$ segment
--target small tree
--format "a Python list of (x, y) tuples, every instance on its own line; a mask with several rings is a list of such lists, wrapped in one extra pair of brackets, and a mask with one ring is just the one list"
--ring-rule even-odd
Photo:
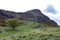
[(20, 21), (19, 20), (19, 19), (14, 18), (12, 19), (8, 19), (7, 21), (7, 25), (13, 29), (11, 30), (15, 30), (16, 27), (19, 26)]

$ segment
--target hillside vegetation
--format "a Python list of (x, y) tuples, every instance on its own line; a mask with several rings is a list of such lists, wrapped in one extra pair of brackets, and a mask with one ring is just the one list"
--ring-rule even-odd
[(60, 40), (60, 27), (55, 27), (43, 25), (39, 27), (36, 27), (37, 23), (35, 23), (31, 21), (27, 21), (25, 22), (19, 26), (15, 28), (17, 29), (14, 30), (10, 30), (10, 28), (6, 26), (7, 27), (2, 27), (0, 28), (5, 30), (7, 30), (1, 33), (0, 34), (0, 40)]

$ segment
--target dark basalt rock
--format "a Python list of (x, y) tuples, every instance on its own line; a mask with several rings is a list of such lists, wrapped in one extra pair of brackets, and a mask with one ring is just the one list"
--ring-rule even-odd
[[(43, 22), (43, 23), (47, 23), (48, 25), (58, 26), (57, 23), (49, 18), (50, 18), (43, 14), (40, 10), (37, 9), (33, 9), (33, 10), (28, 11), (28, 13), (32, 14), (35, 17), (34, 20), (36, 20), (41, 23)], [(36, 19), (35, 19), (36, 18)]]
[(10, 12), (0, 9), (0, 15), (3, 17), (4, 16), (8, 18), (13, 18), (13, 17)]
[[(13, 18), (15, 17), (21, 19), (21, 20), (30, 20), (30, 21), (36, 21), (36, 22), (40, 22), (41, 23), (43, 22), (43, 23), (46, 23), (50, 25), (58, 26), (56, 22), (52, 20), (50, 18), (45, 15), (39, 9), (33, 9), (34, 10), (26, 11), (26, 12), (13, 12), (13, 11), (6, 11), (6, 10), (2, 10), (2, 9), (0, 9), (0, 17), (3, 17), (3, 18), (6, 17), (6, 18)], [(1, 18), (0, 18), (1, 19)]]

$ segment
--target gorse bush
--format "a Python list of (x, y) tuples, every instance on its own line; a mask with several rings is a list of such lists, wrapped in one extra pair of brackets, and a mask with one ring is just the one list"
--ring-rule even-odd
[(15, 28), (19, 26), (20, 22), (20, 20), (15, 18), (11, 19), (9, 19), (6, 21), (7, 25), (8, 26), (12, 28), (13, 31)]

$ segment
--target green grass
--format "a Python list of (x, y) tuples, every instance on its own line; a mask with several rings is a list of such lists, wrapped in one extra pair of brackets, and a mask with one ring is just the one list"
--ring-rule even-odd
[[(47, 26), (43, 26), (39, 28), (34, 28), (36, 24), (35, 24), (32, 22), (28, 22), (24, 24), (23, 24), (16, 28), (16, 30), (12, 31), (8, 31), (1, 33), (0, 34), (0, 40), (6, 39), (7, 40), (14, 40), (12, 39), (21, 40), (60, 40), (60, 27), (55, 27)], [(7, 26), (6, 29), (9, 29)]]

